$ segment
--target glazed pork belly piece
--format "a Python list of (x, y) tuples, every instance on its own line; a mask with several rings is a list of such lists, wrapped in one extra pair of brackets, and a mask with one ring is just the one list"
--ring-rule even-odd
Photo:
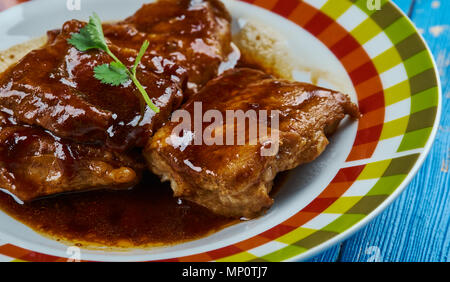
[(73, 33), (78, 33), (85, 23), (74, 20), (65, 23), (61, 30), (48, 32), (48, 42), (43, 48), (30, 52), (17, 64), (5, 72), (0, 78), (0, 110), (12, 115), (21, 123), (40, 126), (60, 137), (86, 143), (104, 144), (110, 148), (121, 150), (136, 147), (143, 147), (150, 136), (167, 120), (170, 115), (181, 103), (189, 85), (192, 89), (196, 89), (218, 74), (221, 63), (226, 60), (231, 48), (230, 16), (220, 1), (214, 0), (201, 1), (171, 0), (162, 0), (155, 3), (145, 5), (134, 15), (122, 22), (103, 26), (110, 50), (128, 67), (132, 67), (141, 45), (145, 40), (149, 40), (150, 45), (137, 70), (137, 77), (146, 90), (155, 105), (161, 110), (157, 115), (148, 107), (141, 109), (142, 97), (132, 82), (118, 86), (106, 86), (94, 77), (94, 67), (107, 63), (111, 63), (112, 59), (105, 52), (96, 50), (81, 52), (67, 42)]
[[(20, 123), (39, 126), (60, 137), (82, 143), (103, 144), (107, 147), (123, 151), (135, 147), (143, 147), (146, 141), (167, 119), (173, 110), (181, 104), (186, 80), (186, 71), (171, 61), (160, 56), (147, 54), (140, 63), (137, 72), (137, 77), (154, 103), (161, 111), (157, 114), (148, 107), (143, 108), (142, 97), (133, 83), (127, 83), (117, 86), (111, 86), (103, 83), (94, 77), (94, 67), (113, 61), (105, 52), (96, 50), (81, 52), (68, 43), (68, 39), (87, 24), (73, 20), (64, 24), (61, 30), (48, 32), (48, 43), (41, 48), (30, 52), (15, 65), (0, 76), (0, 111), (11, 115)], [(132, 67), (137, 54), (136, 50), (110, 45), (111, 51), (128, 67)]]
[(145, 166), (142, 156), (136, 152), (123, 153), (100, 146), (81, 144), (59, 138), (47, 131), (35, 126), (17, 124), (12, 117), (0, 113), (0, 188), (12, 194), (21, 201), (27, 201), (46, 196), (61, 193), (103, 188), (118, 189), (129, 188), (137, 183)]
[[(160, 112), (156, 113), (145, 104), (139, 91), (131, 82), (116, 86), (112, 86), (102, 83), (94, 77), (94, 66), (112, 62), (108, 55), (103, 52), (95, 50), (81, 52), (67, 42), (73, 33), (77, 33), (86, 23), (73, 20), (65, 23), (61, 30), (48, 32), (48, 41), (42, 48), (32, 51), (0, 75), (0, 113), (4, 121), (0, 131), (0, 188), (5, 189), (23, 201), (28, 201), (36, 198), (60, 193), (104, 188), (119, 189), (131, 188), (138, 182), (145, 163), (141, 155), (136, 153), (159, 128), (165, 123), (172, 112), (181, 105), (186, 84), (186, 71), (170, 60), (157, 55), (147, 54), (143, 57), (137, 69), (137, 77)], [(138, 51), (111, 44), (109, 48), (128, 67), (132, 67)]]
[(210, 80), (227, 68), (232, 68), (237, 61), (236, 53), (240, 52), (232, 46), (231, 33), (231, 17), (222, 2), (218, 0), (160, 0), (154, 3), (146, 4), (132, 16), (119, 23), (105, 26), (105, 34), (113, 43), (138, 50), (146, 38), (150, 43), (149, 52), (168, 58), (187, 70), (188, 74), (188, 95), (194, 93)]
[(3, 122), (0, 131), (0, 186), (24, 201), (60, 193), (105, 188), (130, 188), (138, 182), (145, 162), (137, 152), (168, 119), (173, 111), (179, 107), (187, 94), (194, 92), (219, 73), (220, 69), (232, 51), (230, 26), (231, 18), (221, 2), (216, 0), (163, 0), (145, 5), (132, 16), (122, 22), (103, 25), (104, 34), (110, 50), (128, 67), (132, 67), (143, 42), (148, 39), (151, 45), (142, 59), (137, 69), (137, 78), (160, 111), (156, 113), (145, 104), (139, 91), (131, 82), (116, 86), (110, 86), (102, 83), (94, 77), (94, 67), (113, 61), (104, 51), (92, 50), (81, 52), (68, 43), (68, 39), (87, 24), (76, 20), (66, 22), (61, 29), (48, 32), (48, 42), (41, 48), (30, 52), (16, 64), (0, 75), (0, 112)]
[[(182, 119), (171, 121), (159, 130), (149, 142), (144, 152), (146, 158), (152, 171), (161, 177), (163, 181), (170, 181), (175, 196), (189, 200), (206, 207), (216, 213), (227, 216), (252, 218), (259, 215), (273, 204), (273, 199), (269, 196), (275, 176), (279, 172), (292, 169), (304, 163), (311, 162), (321, 154), (329, 143), (327, 137), (334, 132), (342, 119), (347, 115), (356, 120), (360, 116), (357, 106), (351, 102), (347, 95), (308, 84), (278, 79), (257, 70), (243, 68), (228, 71), (210, 82), (181, 107), (192, 117), (188, 127)], [(214, 129), (204, 136), (211, 136), (216, 140), (212, 145), (204, 140), (199, 144), (195, 141), (199, 133), (194, 124), (196, 104), (198, 109), (201, 101), (201, 116), (211, 110), (219, 111), (225, 117), (227, 110), (253, 111), (260, 113), (265, 110), (269, 117), (266, 126), (267, 135), (259, 134), (260, 138), (255, 142), (251, 142), (250, 126), (245, 127), (245, 142), (238, 143), (236, 138), (232, 143), (216, 141), (233, 131), (237, 137), (238, 120), (215, 124), (212, 119), (202, 124), (200, 134), (212, 126)], [(272, 127), (273, 110), (279, 111), (278, 126)], [(273, 151), (269, 154), (262, 154), (264, 149)]]

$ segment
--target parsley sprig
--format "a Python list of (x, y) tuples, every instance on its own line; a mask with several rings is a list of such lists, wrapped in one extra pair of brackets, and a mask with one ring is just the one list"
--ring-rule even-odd
[(155, 106), (149, 97), (146, 91), (137, 78), (136, 73), (137, 68), (150, 43), (146, 40), (141, 47), (139, 52), (135, 60), (133, 68), (130, 70), (112, 53), (107, 45), (104, 35), (100, 18), (95, 12), (90, 18), (88, 24), (81, 29), (79, 33), (74, 33), (68, 41), (72, 45), (80, 51), (84, 52), (91, 49), (98, 49), (107, 53), (114, 61), (109, 64), (105, 64), (94, 67), (94, 77), (102, 82), (102, 83), (114, 86), (118, 86), (125, 83), (131, 79), (141, 94), (144, 100), (147, 104), (154, 112), (159, 113), (159, 108)]

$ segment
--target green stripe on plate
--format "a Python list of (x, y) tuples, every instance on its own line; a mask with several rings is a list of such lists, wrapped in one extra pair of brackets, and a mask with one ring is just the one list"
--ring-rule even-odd
[(308, 250), (307, 248), (302, 247), (294, 245), (290, 245), (285, 247), (267, 255), (261, 257), (261, 260), (251, 260), (250, 262), (266, 261), (273, 262), (283, 261), (298, 255)]
[(437, 87), (434, 87), (414, 95), (412, 100), (411, 101), (411, 112), (414, 113), (418, 112), (425, 109), (432, 107), (437, 107), (438, 105), (438, 97), (434, 94), (438, 91)]
[(347, 212), (347, 214), (363, 214), (364, 216), (370, 213), (380, 205), (388, 196), (389, 195), (370, 195), (368, 196), (366, 195), (357, 203), (350, 209)]
[[(369, 10), (368, 7), (368, 1), (366, 0), (349, 0), (352, 2), (357, 6), (363, 11), (370, 16), (371, 15), (376, 12), (378, 11), (376, 10)], [(381, 0), (381, 8), (385, 7), (383, 6), (389, 1), (387, 0)]]
[[(326, 226), (321, 230), (325, 231), (341, 233), (349, 228), (358, 222), (366, 216), (365, 214), (344, 214), (338, 218), (334, 221)], [(365, 196), (362, 200), (360, 201), (364, 200)]]
[(411, 93), (410, 84), (408, 80), (406, 80), (402, 82), (389, 88), (384, 91), (385, 95), (385, 100), (386, 106), (391, 105), (398, 102), (403, 100), (409, 98)]
[(397, 49), (399, 52), (403, 60), (407, 60), (408, 59), (414, 55), (426, 49), (427, 48), (423, 45), (422, 41), (417, 33), (414, 33), (402, 41), (397, 44), (396, 45)]
[(425, 71), (426, 70), (431, 69), (433, 68), (433, 64), (431, 59), (430, 58), (427, 50), (424, 50), (414, 55), (408, 59), (404, 61), (404, 64), (408, 77), (412, 77)]
[(387, 50), (376, 57), (372, 60), (375, 65), (376, 68), (379, 73), (383, 73), (388, 70), (394, 67), (402, 62), (402, 60), (395, 46), (393, 46), (393, 47)]
[(381, 177), (383, 173), (388, 168), (391, 161), (390, 158), (389, 160), (385, 160), (366, 164), (366, 165), (361, 173), (358, 177), (357, 180), (375, 179)]
[(437, 112), (437, 108), (436, 107), (432, 107), (413, 114), (410, 117), (408, 125), (406, 132), (410, 132), (415, 131), (433, 126)]
[(318, 230), (300, 227), (276, 239), (275, 240), (279, 242), (287, 244), (291, 244), (297, 242), (302, 239), (307, 237), (313, 233), (317, 231)]
[(401, 183), (406, 177), (406, 175), (395, 175), (393, 176), (383, 177), (379, 179), (379, 180), (367, 194), (366, 196), (384, 195), (388, 195), (392, 194), (395, 190)]
[(384, 30), (384, 31), (391, 40), (393, 43), (395, 45), (402, 41), (411, 35), (415, 33), (415, 29), (405, 17), (402, 17), (395, 22)]
[(391, 138), (398, 136), (403, 135), (407, 128), (409, 120), (409, 116), (406, 116), (386, 123), (384, 124), (381, 135), (380, 140), (383, 140)]
[(310, 249), (334, 237), (340, 233), (327, 231), (322, 230), (318, 230), (318, 231), (305, 238), (294, 243), (293, 245), (307, 249)]
[(244, 261), (248, 261), (253, 260), (258, 258), (254, 255), (244, 251), (244, 252), (239, 253), (234, 255), (223, 258), (217, 260), (217, 262), (229, 262)]
[[(422, 92), (429, 89), (433, 88), (437, 86), (437, 82), (436, 75), (434, 69), (429, 69), (415, 76), (410, 78), (411, 95), (414, 95)], [(435, 95), (437, 99), (437, 93), (435, 93)]]
[(388, 5), (383, 5), (381, 9), (374, 12), (371, 16), (371, 17), (383, 30), (385, 29), (392, 24), (402, 17), (402, 15), (394, 6), (389, 3)]
[(419, 148), (423, 148), (426, 144), (431, 133), (432, 129), (431, 127), (411, 132), (409, 132), (405, 134), (401, 144), (399, 147), (398, 152), (402, 152)]
[(383, 177), (397, 175), (404, 174), (408, 174), (417, 160), (419, 156), (419, 154), (412, 154), (414, 155), (410, 155), (398, 158), (392, 160), (389, 166), (383, 174)]
[(357, 41), (362, 45), (364, 44), (377, 35), (382, 32), (382, 29), (370, 18), (368, 18), (365, 20), (351, 31), (350, 32)]
[(329, 16), (334, 19), (338, 18), (348, 10), (352, 5), (352, 3), (347, 1), (329, 1), (325, 3), (325, 5), (320, 10)]

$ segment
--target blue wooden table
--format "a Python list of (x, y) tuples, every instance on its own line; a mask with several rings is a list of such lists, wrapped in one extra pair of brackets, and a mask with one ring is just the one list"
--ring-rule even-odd
[(400, 197), (374, 220), (347, 240), (329, 249), (323, 253), (309, 260), (316, 262), (364, 262), (368, 261), (407, 262), (450, 262), (450, 256), (450, 112), (450, 86), (448, 79), (450, 68), (450, 0), (393, 0), (412, 20), (423, 35), (432, 51), (438, 66), (442, 83), (443, 102), (441, 123), (435, 142), (429, 155), (419, 172)]

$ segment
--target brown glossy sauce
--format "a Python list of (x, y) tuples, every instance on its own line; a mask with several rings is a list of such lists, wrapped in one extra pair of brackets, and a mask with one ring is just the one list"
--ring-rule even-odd
[[(80, 246), (89, 247), (103, 246), (124, 248), (131, 247), (149, 247), (159, 245), (170, 245), (198, 239), (240, 222), (240, 220), (232, 219), (217, 215), (205, 208), (189, 201), (174, 198), (169, 183), (161, 183), (158, 177), (149, 172), (145, 172), (142, 180), (135, 188), (128, 190), (104, 190), (58, 195), (22, 204), (17, 203), (12, 197), (5, 193), (0, 192), (0, 209), (37, 232), (55, 239)], [(276, 177), (270, 194), (273, 198), (288, 178), (289, 172), (281, 172)], [(241, 60), (238, 65), (262, 70), (262, 67), (249, 64)]]
[[(0, 192), (0, 209), (14, 218), (38, 232), (59, 241), (86, 247), (104, 246), (109, 247), (149, 247), (157, 245), (170, 245), (201, 238), (218, 231), (228, 226), (239, 223), (239, 220), (227, 218), (213, 213), (207, 209), (189, 201), (174, 198), (169, 184), (160, 182), (159, 178), (149, 172), (145, 172), (142, 180), (135, 188), (128, 190), (104, 190), (58, 195), (21, 204), (17, 203), (10, 195)], [(192, 82), (201, 85), (214, 75), (209, 72), (210, 65), (218, 65), (221, 60), (216, 59), (213, 63), (210, 57), (202, 55), (196, 62), (200, 65), (202, 74), (207, 74), (204, 78), (191, 72), (190, 76), (195, 78)], [(118, 132), (114, 145), (124, 144), (128, 147), (138, 142), (134, 139), (140, 140), (141, 131), (135, 132), (131, 141)], [(120, 41), (122, 34), (110, 26), (105, 29), (105, 33), (110, 36), (112, 41), (122, 46), (126, 42), (131, 44), (130, 41)], [(272, 198), (287, 179), (288, 173), (284, 172), (279, 174), (274, 182), (271, 194)], [(128, 121), (134, 119), (136, 115), (140, 115), (139, 107), (135, 104), (125, 108), (134, 110), (121, 115)], [(94, 99), (97, 104), (108, 103), (103, 107), (110, 106), (109, 102), (94, 95), (105, 91), (97, 91), (88, 97)], [(240, 60), (238, 67), (249, 67), (262, 70), (260, 66), (250, 64)], [(126, 20), (142, 28), (146, 23), (134, 22), (140, 18), (135, 16)], [(91, 81), (77, 81), (78, 87), (82, 84), (88, 88), (92, 87)], [(193, 26), (180, 22), (179, 26), (182, 32), (185, 27)], [(182, 66), (187, 63), (182, 60), (174, 60)], [(136, 102), (132, 95), (128, 95), (128, 100)], [(67, 126), (67, 132), (72, 132), (72, 126)], [(96, 135), (85, 134), (91, 138), (99, 137)], [(228, 19), (226, 15), (222, 15), (221, 21)], [(172, 50), (158, 50), (164, 54)], [(220, 13), (220, 7), (215, 7), (216, 13)], [(128, 127), (120, 132), (130, 132)], [(81, 136), (76, 136), (76, 140), (80, 141)], [(75, 21), (67, 24), (77, 25)], [(162, 38), (165, 47), (166, 38)], [(117, 96), (123, 96), (124, 90)], [(135, 47), (140, 47), (140, 40)], [(152, 19), (152, 17), (146, 17), (142, 19)], [(4, 160), (12, 161), (3, 156)], [(149, 85), (155, 84), (150, 80)], [(91, 73), (85, 77), (92, 77)], [(157, 42), (154, 38), (151, 43)], [(104, 132), (103, 127), (99, 131)]]
[[(197, 239), (218, 231), (239, 221), (214, 214), (205, 208), (188, 201), (180, 200), (172, 196), (172, 191), (167, 183), (160, 183), (159, 179), (150, 173), (146, 173), (141, 183), (133, 189), (124, 191), (116, 191), (104, 190), (62, 195), (34, 201), (23, 205), (19, 204), (11, 197), (4, 193), (0, 193), (0, 208), (14, 218), (35, 230), (54, 239), (88, 247), (97, 245), (113, 247), (146, 247), (163, 244), (167, 245)], [(287, 178), (288, 173), (281, 173), (275, 180), (272, 196)]]
[[(161, 183), (158, 177), (149, 172), (145, 172), (141, 182), (131, 190), (104, 190), (58, 195), (22, 204), (17, 203), (10, 195), (0, 192), (0, 209), (37, 232), (57, 240), (80, 246), (89, 247), (103, 246), (124, 248), (131, 247), (149, 247), (159, 245), (170, 245), (198, 239), (240, 222), (240, 220), (228, 218), (215, 214), (203, 207), (188, 201), (174, 198), (169, 183)], [(281, 172), (276, 176), (270, 195), (274, 198), (288, 178), (289, 172)], [(241, 58), (237, 66), (265, 70), (261, 66), (248, 63)]]

